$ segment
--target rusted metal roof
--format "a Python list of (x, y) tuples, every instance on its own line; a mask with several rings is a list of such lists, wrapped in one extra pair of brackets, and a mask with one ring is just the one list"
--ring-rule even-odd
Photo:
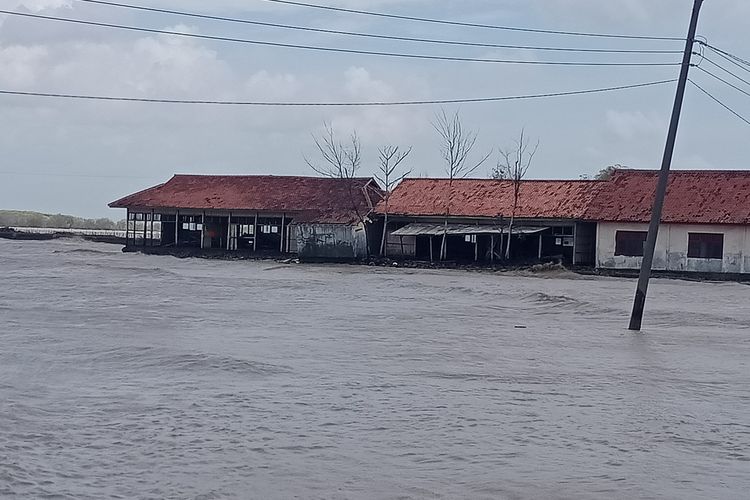
[[(505, 180), (479, 179), (463, 179), (450, 181), (446, 179), (405, 179), (391, 194), (388, 204), (389, 214), (409, 216), (443, 216), (447, 214), (459, 217), (498, 217), (509, 218), (513, 211), (513, 182)], [(521, 185), (516, 217), (521, 218), (562, 219), (583, 219), (589, 206), (603, 182), (591, 181), (539, 180), (525, 180)], [(385, 206), (382, 202), (376, 209), (381, 214), (384, 210)]]
[[(507, 234), (507, 226), (499, 225), (481, 225), (459, 224), (448, 224), (447, 227), (443, 224), (439, 223), (412, 223), (393, 232), (391, 234), (395, 236), (420, 236), (424, 235), (433, 236), (445, 234), (456, 235), (489, 234)], [(548, 227), (514, 226), (512, 229), (512, 234), (533, 234), (547, 230)]]
[[(750, 171), (678, 170), (671, 172), (664, 207), (662, 221), (668, 223), (714, 224), (750, 224)], [(591, 220), (614, 222), (649, 222), (659, 172), (651, 170), (635, 170), (617, 169), (609, 181), (601, 183), (605, 187), (600, 190), (587, 209), (584, 217)]]
[(308, 222), (344, 223), (356, 222), (359, 214), (364, 217), (371, 212), (375, 203), (380, 199), (381, 190), (374, 180), (369, 178), (341, 179), (315, 177), (254, 175), (250, 176), (210, 175), (174, 175), (169, 181), (117, 200), (108, 205), (114, 208), (164, 209), (237, 210), (297, 214), (296, 220)]

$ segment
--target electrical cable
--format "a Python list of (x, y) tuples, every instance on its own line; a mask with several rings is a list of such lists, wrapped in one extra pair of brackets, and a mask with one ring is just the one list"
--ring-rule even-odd
[(750, 72), (750, 65), (742, 59), (733, 55), (729, 55), (723, 51), (718, 50), (706, 44), (706, 47), (710, 49), (714, 53), (725, 60), (729, 62), (735, 66), (745, 71)]
[(713, 61), (709, 58), (705, 57), (704, 60), (709, 63), (727, 73), (737, 79), (748, 85), (750, 85), (750, 81), (747, 80), (741, 77), (735, 73), (729, 70), (717, 63)]
[(592, 62), (558, 61), (515, 60), (481, 58), (473, 58), (400, 53), (338, 48), (244, 39), (220, 36), (205, 35), (166, 30), (130, 26), (43, 15), (0, 10), (0, 14), (5, 14), (29, 18), (65, 22), (77, 24), (141, 32), (170, 35), (209, 40), (298, 49), (340, 53), (419, 59), (448, 61), (530, 65), (609, 67), (616, 66), (639, 67), (676, 66), (681, 63), (646, 62), (642, 63), (630, 62)]
[(210, 20), (221, 21), (267, 27), (320, 33), (378, 39), (459, 46), (503, 49), (569, 52), (615, 54), (679, 54), (683, 51), (675, 50), (641, 49), (616, 49), (559, 47), (503, 44), (411, 37), (338, 30), (277, 23), (181, 11), (169, 9), (141, 6), (101, 0), (77, 0), (81, 2), (158, 13)]
[(746, 124), (750, 125), (750, 120), (741, 115), (730, 107), (721, 101), (699, 85), (692, 80), (688, 79), (689, 82), (696, 87), (703, 93), (734, 115), (738, 118), (745, 122)]
[(299, 1), (283, 0), (262, 0), (267, 2), (346, 13), (394, 19), (455, 26), (522, 32), (559, 35), (640, 40), (685, 41), (685, 38), (677, 37), (628, 35), (600, 33), (594, 33), (541, 29), (463, 22), (394, 14), (314, 4)]
[(702, 43), (707, 47), (715, 52), (726, 56), (746, 66), (750, 67), (750, 61), (749, 61), (729, 52), (714, 46), (707, 43)]
[(364, 102), (279, 102), (245, 101), (193, 100), (122, 97), (23, 91), (0, 90), (0, 95), (27, 96), (87, 100), (135, 102), (173, 104), (191, 104), (247, 106), (282, 107), (333, 107), (400, 106), (433, 105), (473, 103), (536, 99), (601, 93), (662, 85), (675, 82), (676, 79), (666, 80), (585, 90), (496, 97), (431, 100)]
[(747, 91), (737, 86), (725, 79), (705, 69), (698, 65), (694, 66), (695, 67), (703, 72), (716, 79), (735, 89), (740, 92), (750, 97), (750, 92)]

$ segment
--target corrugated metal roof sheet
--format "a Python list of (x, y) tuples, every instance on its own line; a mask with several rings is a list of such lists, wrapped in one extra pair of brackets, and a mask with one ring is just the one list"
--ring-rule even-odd
[(368, 214), (379, 198), (380, 189), (371, 178), (337, 179), (316, 177), (255, 175), (251, 176), (207, 175), (175, 175), (167, 182), (114, 201), (109, 206), (113, 208), (123, 208), (132, 207), (152, 209), (173, 208), (211, 210), (242, 210), (284, 213), (298, 213), (298, 219), (308, 222), (349, 223), (357, 221), (357, 210), (364, 216)]
[[(396, 215), (415, 216), (442, 216), (448, 213), (452, 216), (477, 217), (511, 217), (513, 209), (513, 182), (505, 180), (479, 179), (463, 179), (450, 181), (446, 179), (405, 179), (391, 194), (388, 205), (389, 213)], [(588, 207), (602, 182), (590, 181), (543, 181), (530, 180), (522, 182), (516, 216), (520, 218), (579, 219), (584, 217)], [(381, 214), (384, 208), (382, 203), (376, 208)]]
[[(507, 234), (507, 226), (497, 225), (448, 224), (446, 229), (445, 224), (435, 223), (412, 223), (391, 233), (393, 236), (418, 236), (423, 235), (432, 236), (441, 235), (445, 232), (451, 235), (492, 234)], [(512, 234), (532, 234), (544, 231), (549, 227), (512, 227)]]
[[(689, 171), (671, 171), (664, 207), (662, 221), (668, 223), (719, 224), (750, 224), (750, 171), (709, 171), (703, 170)], [(592, 220), (615, 222), (649, 222), (659, 172), (650, 170), (622, 170), (618, 169), (593, 200), (586, 212), (586, 218)]]

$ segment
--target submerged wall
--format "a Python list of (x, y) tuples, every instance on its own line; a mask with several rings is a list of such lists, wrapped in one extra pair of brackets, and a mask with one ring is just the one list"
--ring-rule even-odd
[(294, 224), (289, 228), (296, 240), (297, 251), (300, 257), (310, 259), (343, 260), (361, 259), (367, 257), (367, 236), (363, 225), (329, 224)]
[[(666, 271), (712, 273), (750, 273), (750, 226), (720, 225), (663, 224), (659, 231), (652, 269)], [(598, 223), (597, 233), (596, 267), (604, 269), (640, 269), (643, 257), (615, 256), (616, 231), (648, 231), (648, 224), (613, 223)], [(722, 259), (706, 259), (688, 258), (688, 233), (719, 233), (724, 235), (723, 254)]]

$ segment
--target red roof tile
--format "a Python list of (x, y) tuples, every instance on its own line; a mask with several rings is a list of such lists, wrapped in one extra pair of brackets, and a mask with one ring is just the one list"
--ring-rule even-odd
[(351, 223), (357, 220), (357, 210), (363, 217), (370, 212), (373, 204), (377, 202), (380, 189), (371, 178), (343, 179), (294, 176), (231, 176), (209, 175), (175, 175), (167, 182), (114, 201), (108, 206), (116, 208), (162, 209), (167, 208), (213, 210), (242, 210), (298, 214), (297, 220), (334, 223)]
[[(449, 212), (452, 216), (475, 217), (510, 217), (513, 209), (513, 181), (485, 179), (467, 179), (453, 180), (452, 185), (448, 179), (405, 179), (393, 192), (389, 200), (389, 213), (410, 216), (442, 216)], [(575, 219), (583, 219), (589, 205), (603, 183), (595, 181), (526, 180), (521, 186), (516, 216), (520, 218)], [(375, 210), (381, 213), (385, 209), (382, 202)]]
[[(750, 171), (683, 171), (671, 171), (663, 213), (662, 221), (666, 223), (726, 224), (750, 224)], [(622, 170), (618, 169), (595, 198), (586, 212), (587, 218), (592, 220), (616, 222), (649, 222), (659, 172), (650, 170)]]

